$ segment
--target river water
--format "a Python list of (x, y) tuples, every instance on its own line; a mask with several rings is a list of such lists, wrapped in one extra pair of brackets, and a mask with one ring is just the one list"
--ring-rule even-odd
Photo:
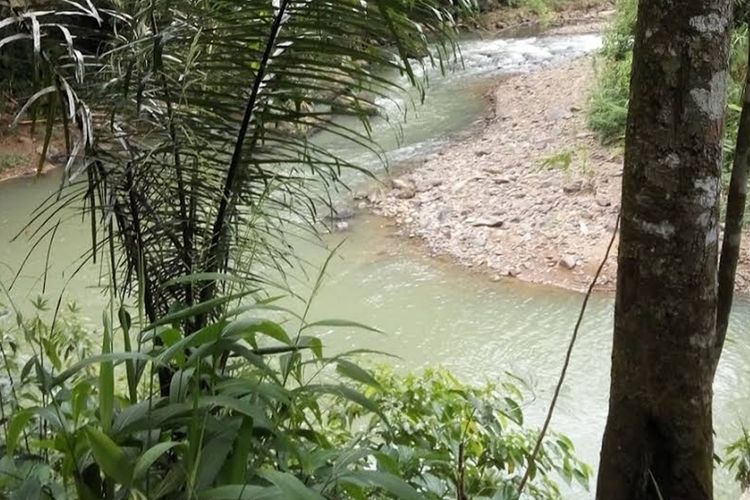
[[(328, 248), (346, 240), (330, 266), (327, 279), (311, 310), (315, 318), (349, 318), (387, 331), (387, 336), (349, 331), (335, 331), (322, 334), (325, 344), (333, 349), (372, 348), (398, 355), (400, 359), (387, 361), (409, 371), (442, 364), (467, 381), (480, 383), (512, 373), (528, 381), (534, 397), (525, 410), (527, 421), (540, 424), (547, 407), (582, 298), (580, 294), (511, 281), (492, 282), (488, 277), (439, 259), (427, 258), (418, 243), (396, 237), (389, 221), (361, 214), (350, 222), (350, 231), (323, 238)], [(601, 43), (598, 35), (501, 40), (471, 40), (462, 43), (463, 67), (447, 75), (431, 72), (428, 96), (424, 106), (410, 106), (411, 96), (398, 96), (383, 102), (391, 120), (375, 120), (373, 133), (395, 162), (431, 152), (445, 143), (451, 134), (467, 129), (486, 112), (482, 92), (501, 75), (529, 70), (594, 51)], [(582, 458), (595, 467), (607, 409), (613, 305), (612, 296), (595, 294), (589, 306), (552, 425), (555, 430), (569, 434)], [(744, 388), (750, 387), (750, 341), (742, 337), (750, 326), (750, 304), (740, 301), (734, 309), (728, 342), (715, 381), (715, 425), (719, 447), (740, 434), (740, 419), (750, 411), (750, 395)], [(88, 228), (78, 220), (70, 220), (61, 226), (52, 255), (46, 293), (53, 298), (62, 293), (77, 300), (94, 319), (105, 302), (97, 288), (99, 268), (89, 265), (73, 277), (76, 262), (88, 243)], [(0, 184), (0, 278), (6, 285), (28, 251), (28, 241), (9, 242), (29, 218), (30, 212), (59, 185), (58, 173), (39, 179), (19, 179)], [(32, 255), (12, 294), (18, 302), (33, 297), (41, 291), (45, 251)], [(317, 136), (316, 141), (366, 165), (372, 160), (368, 155), (331, 137)], [(737, 499), (738, 491), (724, 471), (716, 474), (717, 498)], [(320, 264), (325, 259), (326, 249), (300, 241), (296, 248), (308, 261)], [(565, 491), (565, 498), (592, 498), (592, 494), (575, 488)], [(302, 296), (313, 285), (303, 279), (297, 290)], [(352, 175), (346, 179), (354, 189), (363, 181)], [(391, 124), (403, 123), (400, 139)]]

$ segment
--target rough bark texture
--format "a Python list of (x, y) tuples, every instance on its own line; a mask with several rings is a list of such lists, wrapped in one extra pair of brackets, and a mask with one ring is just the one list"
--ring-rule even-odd
[(717, 330), (714, 358), (715, 365), (717, 365), (722, 351), (727, 331), (733, 299), (736, 271), (739, 257), (746, 200), (748, 177), (748, 171), (750, 167), (750, 71), (746, 71), (746, 77), (743, 103), (738, 130), (730, 184), (728, 192), (725, 220), (725, 229), (722, 246), (718, 277), (718, 297)]
[(636, 33), (622, 190), (622, 222), (620, 239), (609, 415), (603, 442), (597, 490), (598, 500), (679, 499), (712, 499), (712, 388), (717, 298), (718, 209), (731, 4), (730, 0), (640, 0)]

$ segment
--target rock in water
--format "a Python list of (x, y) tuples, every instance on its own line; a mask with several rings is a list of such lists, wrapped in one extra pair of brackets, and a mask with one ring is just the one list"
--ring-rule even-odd
[(341, 221), (345, 221), (350, 219), (354, 217), (355, 213), (352, 207), (348, 205), (342, 204), (343, 205), (333, 206), (329, 215), (325, 218), (333, 222)]

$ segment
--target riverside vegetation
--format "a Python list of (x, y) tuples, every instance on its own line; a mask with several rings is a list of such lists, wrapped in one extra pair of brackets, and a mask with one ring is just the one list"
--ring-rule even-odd
[[(110, 305), (97, 329), (82, 325), (75, 310), (37, 300), (28, 318), (6, 293), (0, 326), (3, 367), (1, 491), (11, 498), (515, 498), (522, 475), (531, 473), (526, 495), (536, 498), (559, 498), (558, 478), (587, 485), (591, 470), (574, 457), (572, 442), (551, 432), (532, 461), (531, 454), (538, 433), (524, 425), (522, 384), (511, 377), (483, 388), (467, 387), (443, 370), (403, 376), (361, 360), (379, 353), (357, 351), (327, 355), (316, 332), (329, 328), (368, 329), (365, 325), (339, 319), (311, 322), (307, 319), (326, 267), (301, 313), (278, 306), (278, 278), (295, 257), (284, 237), (291, 226), (315, 231), (316, 213), (326, 197), (310, 184), (336, 185), (341, 167), (357, 168), (305, 142), (306, 131), (316, 126), (371, 145), (366, 134), (341, 128), (335, 120), (341, 114), (359, 117), (366, 127), (371, 103), (392, 84), (378, 79), (377, 69), (386, 65), (410, 76), (411, 84), (420, 85), (411, 56), (429, 53), (428, 42), (444, 41), (435, 63), (451, 55), (452, 10), (428, 3), (415, 5), (391, 1), (372, 6), (346, 2), (318, 6), (281, 0), (271, 6), (252, 2), (240, 8), (229, 2), (67, 4), (64, 11), (4, 11), (0, 40), (28, 55), (39, 91), (32, 93), (24, 112), (61, 121), (69, 154), (67, 185), (59, 198), (52, 197), (32, 225), (38, 246), (54, 239), (59, 212), (80, 201), (92, 225), (92, 254), (108, 267)], [(75, 44), (93, 25), (105, 22), (113, 29), (97, 47), (82, 49)], [(746, 480), (747, 447), (738, 441), (728, 454), (740, 480)], [(362, 91), (326, 109), (328, 98), (353, 82)], [(65, 23), (68, 16), (84, 23)]]
[[(443, 370), (401, 376), (385, 368), (369, 369), (376, 353), (359, 351), (328, 355), (316, 333), (329, 328), (369, 329), (363, 325), (338, 319), (311, 322), (307, 319), (326, 266), (301, 313), (277, 305), (287, 267), (298, 264), (285, 236), (291, 231), (316, 236), (319, 209), (327, 203), (326, 189), (339, 183), (341, 168), (359, 168), (307, 142), (310, 129), (326, 130), (378, 151), (366, 131), (374, 100), (399, 87), (380, 76), (385, 68), (408, 75), (411, 85), (424, 85), (414, 67), (454, 57), (454, 15), (471, 6), (389, 0), (373, 3), (340, 1), (316, 3), (282, 0), (275, 2), (41, 2), (25, 7), (1, 3), (0, 42), (5, 81), (23, 97), (18, 113), (44, 128), (40, 167), (56, 133), (66, 152), (64, 183), (35, 213), (30, 220), (31, 247), (52, 249), (61, 218), (80, 214), (91, 224), (91, 260), (104, 263), (109, 304), (97, 329), (82, 322), (76, 308), (36, 300), (30, 313), (13, 300), (12, 283), (4, 284), (0, 322), (2, 370), (0, 487), (3, 497), (28, 499), (171, 498), (228, 499), (257, 498), (515, 498), (523, 474), (530, 474), (525, 494), (535, 498), (559, 498), (559, 479), (587, 484), (592, 471), (575, 457), (572, 443), (564, 436), (548, 433), (534, 459), (530, 454), (539, 434), (523, 422), (524, 393), (512, 377), (481, 388), (468, 387)], [(339, 124), (340, 115), (356, 116), (366, 132)], [(353, 92), (329, 105), (348, 86)]]

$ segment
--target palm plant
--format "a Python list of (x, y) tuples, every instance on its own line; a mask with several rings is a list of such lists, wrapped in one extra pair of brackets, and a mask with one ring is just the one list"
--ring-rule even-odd
[[(209, 304), (186, 329), (194, 332), (217, 310), (210, 303), (226, 290), (226, 279), (258, 283), (260, 267), (284, 268), (294, 255), (284, 237), (288, 227), (313, 228), (329, 188), (340, 183), (343, 168), (362, 168), (314, 144), (309, 137), (315, 131), (326, 131), (379, 152), (367, 125), (375, 100), (400, 89), (399, 85), (382, 76), (385, 69), (405, 74), (412, 85), (423, 85), (412, 65), (436, 64), (455, 53), (451, 41), (453, 6), (434, 0), (246, 0), (146, 0), (126, 1), (58, 0), (33, 3), (27, 10), (4, 4), (0, 32), (0, 51), (12, 46), (29, 49), (34, 69), (33, 80), (40, 89), (27, 100), (21, 112), (46, 113), (49, 138), (53, 122), (62, 124), (69, 155), (62, 188), (37, 210), (32, 221), (36, 243), (55, 236), (55, 228), (71, 204), (87, 212), (91, 221), (92, 247), (85, 260), (102, 258), (112, 266), (114, 287), (122, 296), (137, 291), (151, 323), (175, 308)], [(363, 128), (342, 125), (335, 117), (342, 114), (360, 118)], [(330, 103), (345, 90), (351, 98)]]

